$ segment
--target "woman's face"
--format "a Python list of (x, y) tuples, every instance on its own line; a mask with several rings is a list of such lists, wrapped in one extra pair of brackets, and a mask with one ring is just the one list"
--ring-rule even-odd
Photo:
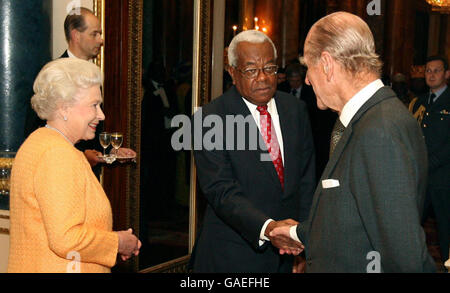
[(104, 120), (105, 116), (101, 108), (102, 99), (101, 95), (100, 86), (94, 86), (87, 89), (78, 89), (76, 96), (76, 100), (75, 104), (67, 108), (67, 127), (69, 139), (75, 143), (81, 140), (90, 140), (95, 138), (96, 129), (100, 121)]

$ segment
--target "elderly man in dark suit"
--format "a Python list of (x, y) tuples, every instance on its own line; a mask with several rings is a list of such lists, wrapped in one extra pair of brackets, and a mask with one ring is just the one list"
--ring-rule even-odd
[(381, 63), (376, 53), (373, 36), (368, 26), (360, 17), (344, 12), (337, 12), (319, 20), (311, 29), (305, 42), (304, 61), (308, 67), (306, 82), (312, 85), (317, 97), (317, 104), (320, 109), (331, 108), (340, 114), (332, 134), (331, 155), (315, 193), (308, 221), (289, 227), (280, 227), (271, 232), (272, 237), (291, 238), (301, 241), (306, 248), (306, 272), (434, 272), (435, 265), (427, 249), (424, 233), (420, 221), (425, 193), (427, 173), (426, 144), (418, 125), (390, 88), (384, 86), (380, 79)]
[[(429, 172), (427, 192), (427, 197), (425, 203), (425, 212), (429, 211), (432, 206), (436, 218), (441, 255), (444, 262), (449, 258), (450, 218), (450, 90), (447, 85), (447, 81), (450, 77), (450, 72), (448, 62), (445, 58), (437, 56), (433, 56), (428, 58), (425, 72), (426, 82), (430, 89), (429, 93), (419, 96), (418, 100), (412, 102), (411, 109), (417, 118), (424, 134), (428, 150)], [(427, 212), (422, 221), (426, 221)]]
[[(292, 272), (293, 262), (292, 256), (280, 256), (273, 245), (284, 247), (293, 252), (301, 251), (301, 245), (290, 239), (279, 241), (268, 236), (273, 227), (283, 224), (295, 224), (306, 219), (309, 213), (314, 187), (314, 149), (306, 105), (291, 95), (276, 91), (277, 83), (276, 49), (272, 41), (262, 32), (254, 31), (245, 31), (235, 37), (229, 46), (229, 72), (232, 77), (234, 86), (223, 95), (204, 107), (194, 115), (194, 121), (201, 118), (205, 126), (211, 125), (211, 120), (223, 125), (211, 143), (217, 147), (204, 145), (201, 150), (197, 147), (194, 153), (200, 185), (208, 203), (202, 228), (197, 240), (192, 259), (194, 272), (253, 272), (258, 273), (281, 272)], [(206, 133), (202, 141), (206, 142), (209, 132), (218, 129), (194, 128), (194, 146), (196, 136)], [(290, 219), (280, 223), (281, 219)]]

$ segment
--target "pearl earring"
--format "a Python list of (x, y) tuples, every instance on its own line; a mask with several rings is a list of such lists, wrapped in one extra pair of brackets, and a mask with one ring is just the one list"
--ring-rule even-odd
[(66, 116), (63, 117), (64, 121), (67, 121), (68, 120)]

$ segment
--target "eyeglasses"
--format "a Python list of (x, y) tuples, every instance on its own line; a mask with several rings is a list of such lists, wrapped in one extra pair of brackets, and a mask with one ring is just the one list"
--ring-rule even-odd
[(261, 70), (265, 75), (270, 76), (277, 74), (278, 66), (276, 65), (272, 65), (261, 68), (248, 68), (243, 70), (239, 69), (235, 69), (242, 73), (242, 75), (248, 79), (253, 79), (258, 77)]
[(436, 69), (434, 70), (428, 69), (425, 71), (427, 75), (428, 74), (433, 74), (431, 73), (437, 74), (445, 70), (442, 68), (440, 69)]

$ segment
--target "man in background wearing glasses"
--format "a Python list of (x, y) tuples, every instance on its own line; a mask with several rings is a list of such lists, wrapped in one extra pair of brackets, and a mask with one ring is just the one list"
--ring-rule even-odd
[[(273, 43), (264, 33), (257, 31), (244, 31), (233, 39), (228, 49), (229, 72), (233, 80), (233, 85), (226, 93), (209, 104), (195, 114), (194, 121), (199, 115), (206, 125), (212, 119), (222, 121), (223, 128), (215, 137), (215, 144), (224, 147), (196, 149), (194, 153), (201, 188), (208, 202), (202, 228), (197, 240), (192, 259), (193, 272), (249, 273), (292, 272), (294, 258), (290, 256), (280, 256), (275, 246), (281, 246), (294, 251), (302, 251), (302, 246), (289, 239), (273, 239), (268, 235), (272, 229), (281, 224), (293, 224), (305, 220), (308, 216), (315, 184), (314, 148), (306, 104), (291, 95), (277, 91), (277, 52)], [(194, 135), (208, 132), (212, 126), (199, 129), (194, 127)], [(245, 123), (225, 123), (231, 118), (238, 122), (240, 116)], [(253, 139), (258, 139), (258, 147), (252, 148)], [(245, 147), (239, 143), (245, 142)]]
[(425, 76), (426, 84), (430, 89), (429, 93), (421, 96), (410, 108), (414, 114), (421, 108), (423, 109), (422, 114), (418, 119), (424, 134), (428, 152), (429, 172), (426, 201), (425, 199), (424, 217), (421, 222), (425, 222), (432, 206), (434, 212), (437, 224), (440, 249), (443, 263), (449, 258), (450, 218), (450, 90), (447, 85), (447, 81), (450, 77), (450, 73), (448, 63), (444, 57), (434, 56), (428, 58), (426, 66)]

